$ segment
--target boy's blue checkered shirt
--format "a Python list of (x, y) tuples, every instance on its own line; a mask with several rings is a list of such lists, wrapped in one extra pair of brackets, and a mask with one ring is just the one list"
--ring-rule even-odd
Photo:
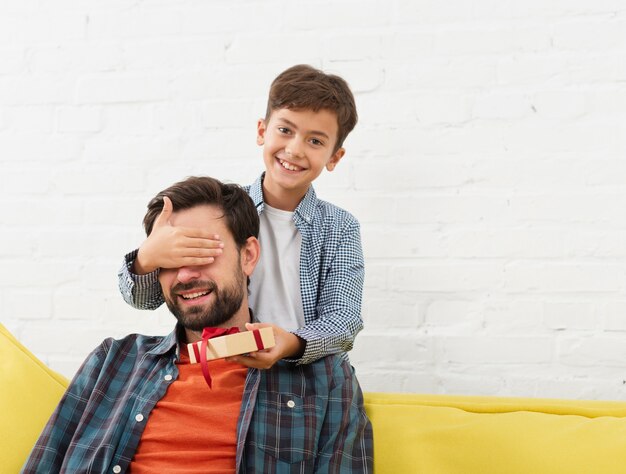
[[(371, 425), (364, 412), (362, 394), (353, 370), (347, 361), (336, 355), (323, 358), (311, 364), (301, 365), (280, 362), (268, 370), (249, 369), (245, 384), (236, 435), (237, 448), (236, 473), (285, 473), (290, 472), (351, 473), (372, 472), (373, 441)], [(152, 410), (178, 376), (177, 362), (179, 355), (176, 330), (165, 337), (153, 337), (134, 334), (120, 340), (108, 339), (90, 354), (79, 370), (36, 443), (22, 473), (120, 473), (127, 472)], [(196, 429), (212, 429), (208, 426)]]
[[(361, 306), (364, 277), (364, 266), (359, 223), (349, 212), (317, 198), (312, 185), (294, 212), (294, 223), (302, 237), (300, 264), (300, 284), (305, 322), (305, 326), (293, 332), (306, 341), (305, 353), (296, 361), (299, 365), (309, 363), (329, 354), (344, 353), (352, 348), (355, 336), (362, 329)], [(125, 301), (134, 307), (141, 309), (157, 309), (164, 301), (158, 279), (158, 271), (145, 275), (135, 275), (130, 272), (137, 250), (125, 256), (125, 260), (119, 272), (119, 287)], [(263, 212), (264, 206), (261, 175), (252, 185), (245, 188), (251, 197), (259, 213)]]

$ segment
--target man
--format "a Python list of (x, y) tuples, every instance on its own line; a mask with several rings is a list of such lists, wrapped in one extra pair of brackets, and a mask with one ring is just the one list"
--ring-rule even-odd
[[(132, 472), (201, 473), (250, 472), (372, 472), (372, 429), (363, 409), (362, 394), (352, 368), (341, 356), (329, 356), (309, 365), (297, 365), (281, 360), (269, 370), (248, 368), (229, 360), (209, 361), (212, 389), (207, 386), (199, 365), (190, 363), (185, 344), (199, 341), (204, 327), (254, 329), (264, 325), (254, 324), (248, 306), (247, 285), (260, 254), (258, 241), (259, 217), (254, 205), (243, 189), (208, 178), (193, 177), (174, 185), (158, 194), (148, 205), (144, 226), (148, 235), (158, 220), (167, 218), (174, 227), (201, 229), (209, 235), (218, 234), (224, 243), (222, 254), (209, 265), (160, 270), (159, 280), (167, 305), (177, 320), (176, 329), (166, 337), (153, 337), (134, 334), (120, 340), (107, 339), (86, 359), (41, 435), (22, 472)], [(166, 197), (172, 202), (174, 212), (165, 218), (161, 211)], [(281, 331), (275, 332), (277, 344), (281, 343)]]

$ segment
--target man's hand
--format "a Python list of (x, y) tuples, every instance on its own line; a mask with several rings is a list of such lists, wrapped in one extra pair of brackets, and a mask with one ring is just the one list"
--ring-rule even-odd
[(132, 269), (133, 273), (141, 275), (149, 273), (159, 268), (176, 268), (185, 266), (204, 265), (212, 263), (217, 256), (221, 255), (223, 246), (218, 235), (199, 229), (171, 226), (169, 220), (173, 210), (172, 201), (167, 197), (163, 197), (163, 210), (155, 220), (152, 231), (140, 247)]
[(246, 323), (246, 329), (249, 331), (266, 327), (271, 327), (273, 328), (276, 345), (272, 348), (251, 353), (245, 356), (233, 356), (225, 359), (229, 361), (239, 363), (248, 367), (262, 369), (269, 369), (279, 360), (286, 358), (296, 359), (302, 356), (306, 346), (306, 342), (294, 334), (288, 332), (277, 326), (263, 323)]

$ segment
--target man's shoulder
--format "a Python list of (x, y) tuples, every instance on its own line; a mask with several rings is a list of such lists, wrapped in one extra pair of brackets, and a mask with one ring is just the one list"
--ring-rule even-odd
[(113, 337), (107, 338), (94, 350), (94, 353), (105, 353), (108, 357), (112, 354), (118, 354), (122, 353), (127, 356), (136, 355), (141, 355), (158, 349), (164, 342), (167, 336), (155, 336), (133, 333), (118, 339)]

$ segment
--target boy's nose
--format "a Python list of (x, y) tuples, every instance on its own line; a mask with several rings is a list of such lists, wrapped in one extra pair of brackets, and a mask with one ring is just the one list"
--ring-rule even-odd
[(287, 155), (295, 157), (301, 157), (302, 155), (302, 147), (300, 143), (298, 141), (294, 140), (285, 148)]
[(199, 278), (200, 274), (199, 267), (195, 266), (187, 266), (185, 267), (179, 267), (177, 274), (177, 280), (182, 283), (186, 283), (194, 280)]

